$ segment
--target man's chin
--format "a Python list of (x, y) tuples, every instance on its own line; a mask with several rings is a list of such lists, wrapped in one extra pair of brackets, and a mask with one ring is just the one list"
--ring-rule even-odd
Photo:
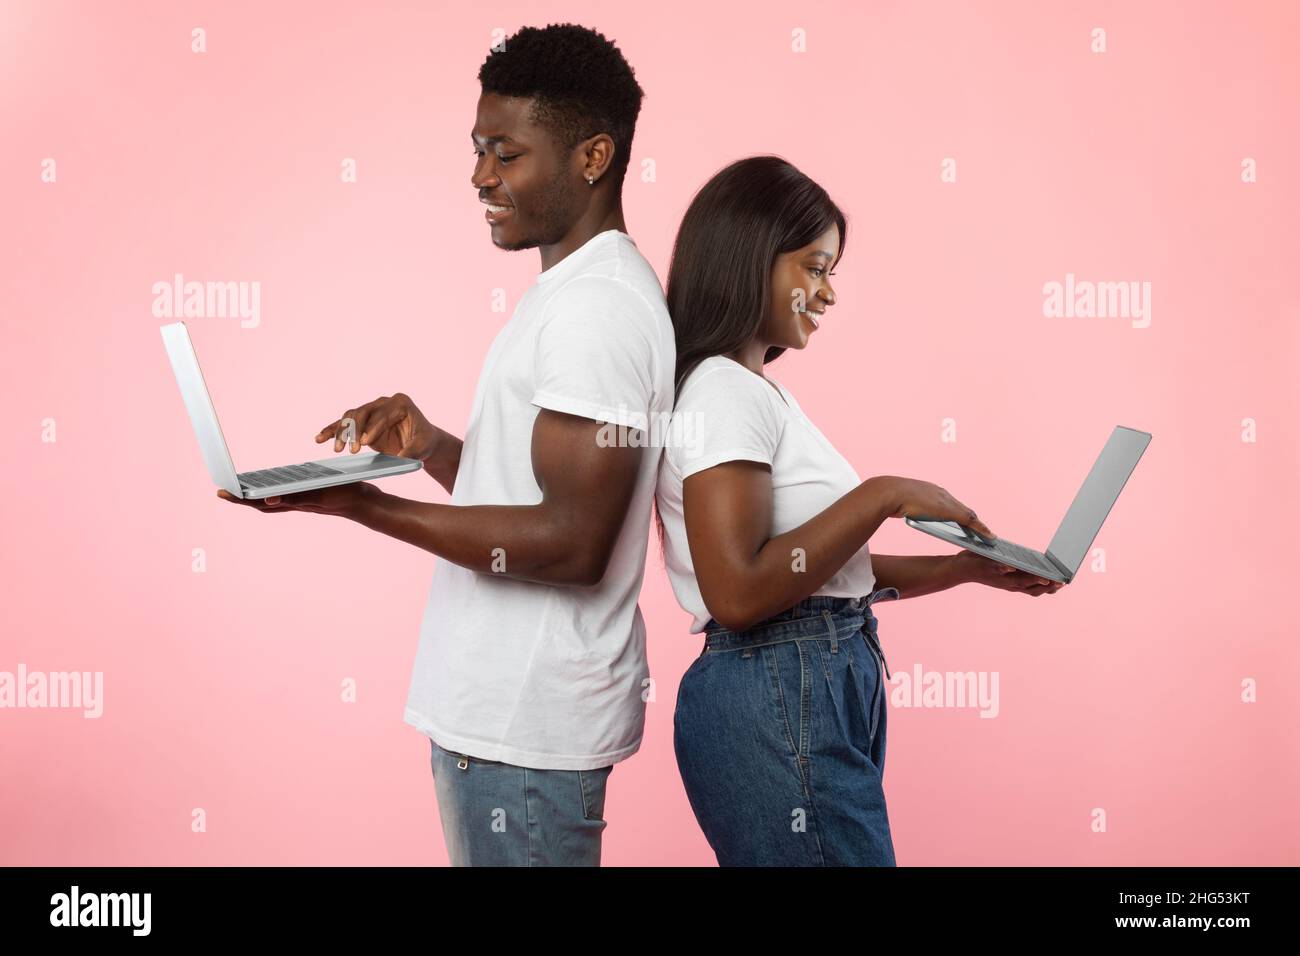
[(505, 251), (519, 251), (538, 247), (539, 243), (535, 240), (530, 238), (518, 239), (513, 240), (499, 236), (493, 235), (492, 240), (493, 244), (498, 248)]

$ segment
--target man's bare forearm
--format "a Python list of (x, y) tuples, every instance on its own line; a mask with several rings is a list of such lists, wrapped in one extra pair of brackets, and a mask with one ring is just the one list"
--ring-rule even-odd
[(589, 551), (577, 544), (587, 536), (544, 505), (516, 506), (496, 505), (462, 506), (421, 502), (390, 495), (367, 484), (355, 503), (343, 516), (368, 528), (413, 545), (468, 569), (528, 581), (557, 585), (584, 586), (597, 583), (603, 571)]
[(435, 452), (424, 463), (424, 470), (440, 484), (449, 493), (453, 492), (463, 448), (463, 440), (438, 428), (439, 437)]
[(901, 599), (921, 596), (944, 590), (968, 581), (962, 572), (956, 555), (943, 555), (907, 556), (877, 554), (871, 553), (871, 564), (876, 577), (875, 589), (893, 587), (899, 590)]

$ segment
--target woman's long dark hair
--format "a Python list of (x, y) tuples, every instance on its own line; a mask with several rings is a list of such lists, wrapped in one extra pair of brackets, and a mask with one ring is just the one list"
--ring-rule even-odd
[[(666, 291), (667, 307), (674, 327), (677, 353), (675, 383), (677, 394), (688, 375), (707, 357), (737, 351), (756, 337), (771, 313), (771, 276), (777, 255), (807, 246), (834, 225), (839, 228), (840, 246), (836, 259), (842, 256), (846, 239), (846, 217), (821, 186), (779, 156), (767, 155), (740, 159), (717, 172), (697, 193), (686, 211), (675, 242)], [(785, 350), (769, 347), (764, 360), (769, 363)]]
[[(836, 261), (842, 257), (846, 240), (846, 218), (824, 189), (787, 161), (771, 154), (738, 160), (719, 171), (696, 194), (684, 216), (673, 249), (666, 295), (676, 343), (675, 393), (679, 395), (683, 382), (704, 358), (736, 351), (757, 337), (771, 311), (771, 275), (778, 255), (808, 246), (833, 225), (838, 226), (840, 241)], [(655, 501), (655, 519), (662, 550), (665, 529)], [(764, 357), (765, 365), (783, 353), (785, 348), (770, 347)]]

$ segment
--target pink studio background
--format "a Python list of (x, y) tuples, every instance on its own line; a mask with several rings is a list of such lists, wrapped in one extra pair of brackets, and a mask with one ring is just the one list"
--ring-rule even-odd
[[(1037, 601), (975, 586), (877, 608), (890, 668), (999, 672), (999, 718), (956, 709), (891, 709), (886, 784), (900, 864), (1300, 864), (1294, 543), (1300, 298), (1296, 285), (1300, 14), (1293, 3), (825, 4), (799, 11), (786, 4), (498, 4), (480, 15), (467, 5), (6, 2), (0, 5), (0, 213), (5, 467), (0, 472), (4, 599), (0, 670), (104, 672), (104, 716), (66, 710), (0, 710), (0, 864), (445, 864), (426, 740), (401, 718), (433, 556), (344, 521), (302, 514), (264, 516), (218, 501), (202, 467), (151, 312), (154, 281), (260, 281), (261, 325), (214, 317), (188, 320), (236, 462), (244, 470), (318, 456), (311, 436), (348, 406), (404, 389), (438, 422), (462, 435), (481, 358), (507, 315), (490, 311), (491, 289), (505, 288), (510, 309), (539, 269), (537, 254), (496, 251), (469, 181), (477, 70), (497, 29), (574, 20), (619, 43), (646, 91), (624, 200), (631, 233), (665, 281), (672, 237), (693, 191), (726, 162), (752, 153), (779, 152), (825, 185), (852, 219), (835, 311), (806, 350), (771, 367), (862, 474), (905, 474), (944, 484), (1008, 538), (1042, 547), (1115, 423), (1151, 431), (1155, 438), (1098, 539), (1107, 567)], [(610, 778), (606, 864), (712, 864), (677, 777), (670, 736), (677, 681), (698, 651), (652, 547), (643, 601), (657, 686), (641, 751)], [(1151, 321), (1044, 318), (1042, 286), (1071, 272), (1082, 279), (1151, 282)], [(871, 541), (875, 553), (943, 553), (944, 546), (892, 521)], [(386, 481), (388, 490), (428, 501), (446, 496), (420, 473)], [(339, 181), (343, 158), (356, 158), (358, 183)], [(206, 28), (207, 53), (189, 51), (193, 27)], [(1090, 52), (1092, 28), (1106, 29), (1108, 52)], [(1258, 183), (1241, 182), (1243, 158), (1258, 161)], [(1258, 703), (1240, 701), (1244, 678), (1258, 681)], [(957, 182), (939, 181), (944, 157), (957, 160)], [(956, 419), (959, 441), (940, 442), (943, 419)], [(194, 807), (207, 811), (207, 833), (190, 832)], [(344, 678), (357, 681), (357, 703), (339, 701)], [(807, 53), (790, 52), (795, 27), (807, 30)], [(1258, 442), (1242, 442), (1242, 419), (1258, 421)], [(191, 549), (206, 549), (207, 572), (191, 571)], [(655, 159), (657, 182), (638, 178), (642, 159)], [(45, 158), (57, 161), (57, 182), (40, 181)], [(43, 419), (56, 420), (57, 442), (41, 441)], [(1099, 806), (1109, 829), (1089, 828)]]

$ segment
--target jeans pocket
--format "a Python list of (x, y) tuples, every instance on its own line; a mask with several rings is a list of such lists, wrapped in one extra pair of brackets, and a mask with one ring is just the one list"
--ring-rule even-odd
[(798, 766), (801, 779), (804, 774), (807, 755), (805, 745), (809, 721), (807, 711), (810, 705), (809, 668), (797, 642), (792, 642), (761, 647), (757, 656), (767, 674), (763, 682), (767, 685), (768, 703), (775, 722), (771, 728), (785, 744)]
[(607, 780), (612, 770), (612, 766), (590, 770), (581, 770), (577, 771), (583, 806), (584, 819), (603, 821)]
[(867, 733), (868, 749), (874, 741), (877, 731), (884, 687), (879, 657), (864, 633), (850, 645), (849, 669), (855, 685), (854, 691), (861, 709), (861, 714)]

